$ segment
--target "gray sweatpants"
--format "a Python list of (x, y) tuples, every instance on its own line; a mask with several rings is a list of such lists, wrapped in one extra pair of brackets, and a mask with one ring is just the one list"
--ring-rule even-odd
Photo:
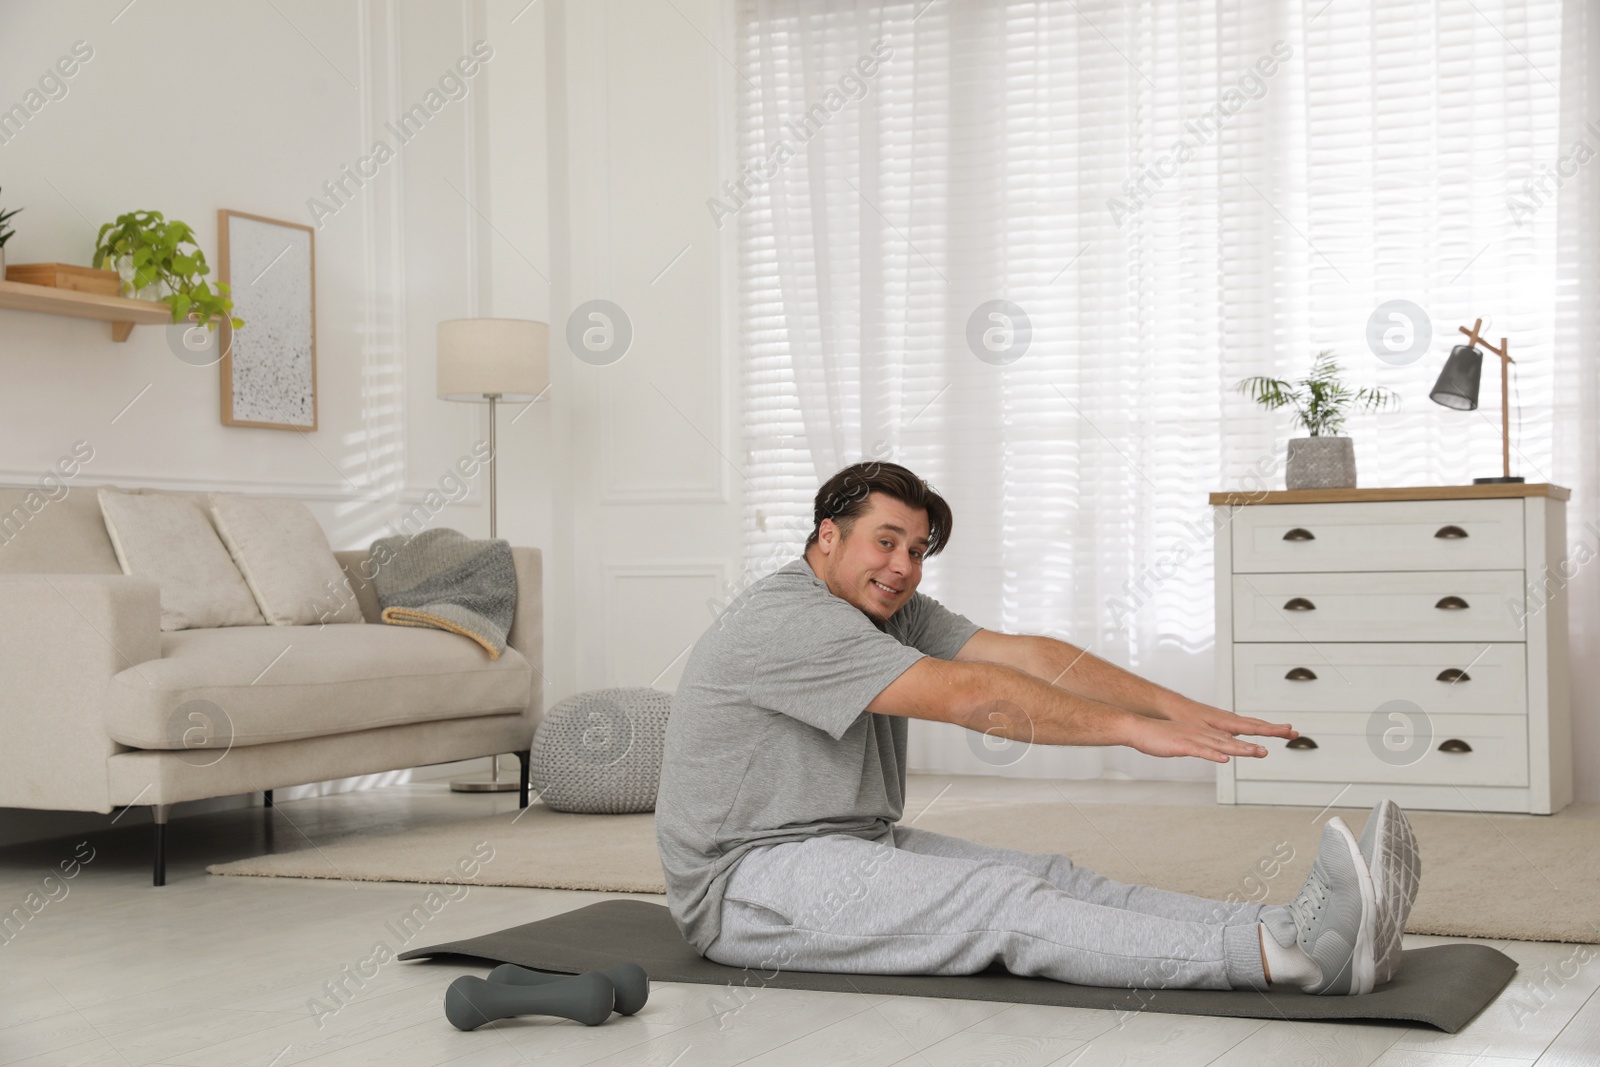
[(739, 859), (726, 886), (719, 934), (704, 955), (715, 962), (749, 968), (883, 974), (973, 974), (999, 961), (1014, 975), (1045, 977), (1078, 984), (1132, 988), (1265, 988), (1257, 924), (1262, 904), (1223, 902), (1118, 882), (1075, 865), (1064, 856), (991, 847), (898, 824), (876, 841), (838, 833), (754, 848)]

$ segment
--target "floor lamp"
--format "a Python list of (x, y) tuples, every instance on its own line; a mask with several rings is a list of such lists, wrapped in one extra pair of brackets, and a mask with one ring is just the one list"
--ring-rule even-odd
[[(529, 320), (490, 318), (447, 320), (438, 324), (437, 349), (437, 395), (444, 400), (489, 404), (489, 537), (497, 538), (496, 407), (499, 401), (532, 402), (549, 386), (548, 324)], [(520, 781), (501, 779), (498, 756), (493, 756), (490, 778), (451, 780), (453, 792), (508, 792), (520, 789)]]

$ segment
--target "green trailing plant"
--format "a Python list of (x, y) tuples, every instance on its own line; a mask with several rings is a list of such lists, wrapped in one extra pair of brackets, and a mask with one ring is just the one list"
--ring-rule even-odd
[(242, 319), (230, 315), (233, 307), (228, 285), (218, 282), (214, 286), (203, 279), (210, 269), (189, 225), (179, 220), (167, 220), (157, 211), (137, 211), (124, 214), (99, 228), (92, 266), (117, 268), (124, 262), (133, 273), (128, 285), (135, 292), (157, 282), (167, 291), (160, 299), (171, 307), (173, 323), (191, 319), (213, 329), (219, 319), (227, 318), (235, 330), (245, 325)]
[(1398, 407), (1400, 397), (1391, 391), (1376, 387), (1352, 390), (1337, 379), (1341, 370), (1330, 349), (1318, 353), (1309, 376), (1296, 383), (1258, 375), (1238, 382), (1236, 389), (1270, 410), (1286, 407), (1294, 408), (1294, 425), (1304, 426), (1311, 436), (1337, 436), (1343, 427), (1348, 409), (1379, 410), (1393, 402)]
[(3, 248), (15, 232), (7, 223), (9, 219), (19, 213), (22, 209), (18, 208), (10, 211), (0, 211), (0, 248)]

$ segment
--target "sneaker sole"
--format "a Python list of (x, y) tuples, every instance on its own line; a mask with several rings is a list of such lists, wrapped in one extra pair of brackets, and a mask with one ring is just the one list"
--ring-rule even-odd
[(1392, 801), (1384, 799), (1374, 810), (1370, 818), (1379, 819), (1373, 839), (1370, 873), (1377, 898), (1377, 918), (1374, 935), (1375, 957), (1375, 984), (1386, 984), (1398, 970), (1405, 922), (1420, 882), (1420, 858), (1413, 830), (1403, 812)]
[(1357, 941), (1351, 963), (1352, 971), (1349, 995), (1362, 995), (1371, 992), (1375, 985), (1376, 966), (1375, 937), (1378, 906), (1374, 880), (1366, 862), (1360, 852), (1357, 839), (1336, 815), (1334, 821), (1338, 822), (1342, 830), (1341, 834), (1354, 864), (1361, 896), (1362, 912), (1357, 935)]

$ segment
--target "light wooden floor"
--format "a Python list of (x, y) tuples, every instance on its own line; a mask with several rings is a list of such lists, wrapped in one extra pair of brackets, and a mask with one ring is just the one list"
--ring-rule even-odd
[[(1600, 958), (1566, 945), (1494, 942), (1523, 968), (1504, 995), (1459, 1035), (1394, 1025), (1320, 1024), (1143, 1014), (1123, 1020), (1106, 1011), (766, 989), (741, 1002), (727, 987), (657, 983), (643, 1012), (592, 1028), (548, 1017), (514, 1020), (462, 1034), (442, 1018), (442, 991), (455, 976), (487, 968), (393, 962), (365, 965), (379, 943), (400, 944), (390, 924), (422, 902), (426, 886), (209, 876), (204, 864), (260, 853), (269, 821), (276, 850), (300, 847), (352, 832), (384, 832), (515, 808), (515, 795), (452, 795), (443, 782), (427, 782), (174, 820), (167, 887), (149, 886), (149, 827), (117, 827), (88, 836), (95, 856), (71, 882), (44, 884), (45, 875), (73, 856), (79, 837), (0, 849), (0, 912), (22, 904), (32, 890), (53, 897), (0, 951), (0, 1064), (286, 1067), (290, 1065), (659, 1065), (663, 1067), (869, 1065), (1202, 1065), (1302, 1064), (1329, 1067), (1492, 1067), (1600, 1064)], [(466, 897), (441, 907), (411, 945), (470, 936), (556, 914), (617, 894), (473, 886)], [(998, 778), (912, 776), (908, 814), (931, 801), (951, 805), (1061, 798), (1050, 783)], [(1096, 781), (1056, 783), (1076, 802), (1211, 803), (1210, 785)], [(1408, 936), (1407, 948), (1447, 940)]]

